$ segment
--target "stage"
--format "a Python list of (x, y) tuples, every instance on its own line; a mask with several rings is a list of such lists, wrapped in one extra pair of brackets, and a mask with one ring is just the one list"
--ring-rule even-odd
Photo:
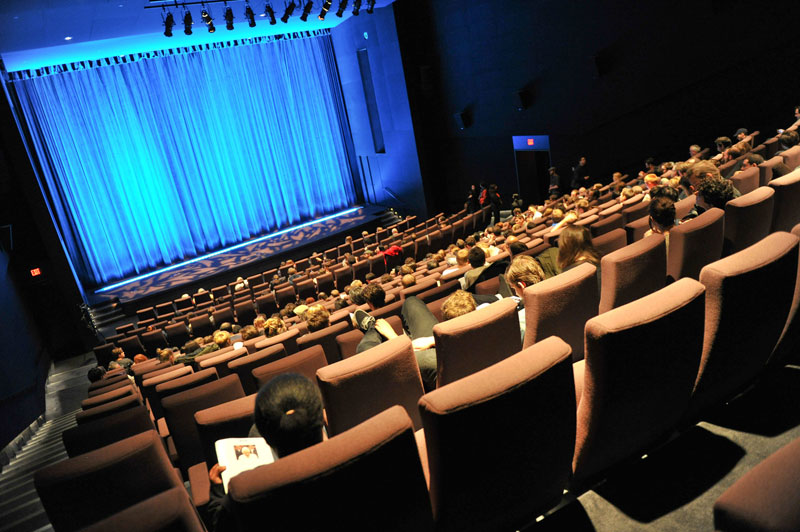
[(357, 234), (364, 230), (370, 230), (380, 223), (381, 214), (387, 211), (384, 207), (365, 205), (350, 209), (296, 226), (258, 237), (225, 249), (211, 253), (101, 288), (87, 295), (90, 306), (117, 300), (123, 305), (126, 314), (130, 315), (134, 309), (175, 299), (184, 293), (193, 293), (200, 287), (210, 290), (214, 287), (234, 281), (237, 276), (247, 277), (278, 266), (281, 260), (292, 259), (296, 260), (311, 254), (313, 250), (323, 250), (342, 243), (347, 234)]

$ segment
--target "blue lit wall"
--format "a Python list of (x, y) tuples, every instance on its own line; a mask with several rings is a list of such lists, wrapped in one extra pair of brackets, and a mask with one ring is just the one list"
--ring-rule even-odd
[(12, 84), (40, 165), (40, 177), (72, 262), (82, 283), (97, 286), (188, 258), (347, 207), (356, 200), (344, 142), (348, 131), (337, 113), (338, 81), (329, 36), (225, 47), (220, 45), (200, 52), (171, 54), (126, 63), (16, 81)]

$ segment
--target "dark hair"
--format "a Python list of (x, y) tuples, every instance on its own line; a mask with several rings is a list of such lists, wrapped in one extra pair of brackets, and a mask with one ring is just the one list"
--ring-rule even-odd
[(384, 305), (385, 301), (385, 291), (379, 283), (371, 283), (364, 288), (362, 294), (366, 301), (375, 307), (378, 308)]
[(524, 252), (528, 249), (526, 245), (519, 241), (515, 241), (508, 245), (509, 251), (512, 256), (514, 256)]
[(715, 141), (715, 145), (720, 145), (726, 148), (730, 147), (732, 143), (730, 138), (729, 137), (721, 136), (723, 137), (718, 137)]
[(652, 200), (659, 197), (667, 198), (675, 202), (679, 200), (679, 191), (675, 188), (668, 185), (663, 185), (653, 188), (650, 192), (650, 196)]
[(726, 203), (735, 198), (735, 189), (731, 182), (726, 179), (720, 178), (707, 178), (700, 182), (698, 186), (698, 192), (703, 198), (706, 203), (714, 207), (724, 209)]
[(746, 160), (751, 164), (759, 165), (763, 163), (764, 161), (764, 157), (759, 154), (755, 153), (751, 153), (747, 155), (746, 154), (745, 160)]
[(348, 293), (351, 303), (358, 305), (361, 305), (367, 302), (367, 299), (363, 296), (364, 286), (358, 286), (351, 289)]
[(477, 246), (470, 248), (468, 256), (468, 260), (470, 264), (473, 268), (477, 268), (483, 266), (486, 260), (486, 255), (483, 249)]
[(93, 383), (98, 381), (103, 378), (106, 372), (104, 368), (100, 366), (95, 367), (90, 369), (87, 374), (89, 381)]
[(254, 412), (254, 422), (257, 429), (271, 447), (275, 449), (280, 458), (306, 448), (322, 441), (322, 428), (323, 424), (322, 403), (318, 388), (307, 378), (299, 374), (290, 373), (276, 376), (261, 388), (256, 396)]
[(592, 243), (591, 233), (588, 227), (583, 226), (572, 225), (565, 226), (559, 237), (557, 264), (562, 271), (582, 258), (587, 262), (596, 265), (600, 264), (600, 255), (594, 247)]
[(666, 197), (657, 197), (650, 202), (649, 213), (653, 221), (661, 227), (668, 229), (674, 226), (676, 213), (674, 205), (674, 201)]

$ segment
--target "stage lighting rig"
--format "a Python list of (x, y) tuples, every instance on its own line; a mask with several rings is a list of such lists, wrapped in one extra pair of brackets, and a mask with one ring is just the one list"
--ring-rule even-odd
[(167, 37), (173, 37), (173, 28), (175, 24), (174, 15), (170, 12), (165, 10), (166, 14), (163, 18), (164, 30), (164, 35)]
[(245, 12), (245, 16), (248, 20), (248, 24), (250, 28), (256, 27), (255, 13), (254, 12), (252, 8), (249, 4), (247, 4)]
[(320, 20), (324, 20), (326, 16), (332, 5), (332, 0), (324, 0), (323, 5), (321, 12), (318, 16), (319, 21)]
[(291, 17), (297, 5), (294, 1), (295, 0), (291, 0), (289, 4), (287, 5), (283, 15), (280, 20), (285, 23), (288, 23), (289, 18)]
[(362, 0), (354, 0), (353, 10), (352, 12), (353, 16), (357, 16), (359, 15), (362, 2)]
[(374, 0), (368, 0), (368, 6), (366, 10), (367, 14), (373, 14), (375, 6), (376, 1)]
[(304, 7), (303, 12), (300, 17), (300, 18), (303, 22), (307, 22), (308, 17), (310, 13), (313, 8), (313, 1), (309, 0), (310, 1), (307, 1)]
[(268, 16), (270, 25), (275, 25), (276, 23), (276, 19), (275, 12), (270, 3), (265, 4), (265, 15)]
[(216, 31), (215, 27), (213, 23), (213, 18), (210, 13), (208, 9), (203, 4), (203, 8), (201, 12), (201, 18), (203, 22), (207, 25), (209, 33), (213, 33)]
[(336, 16), (340, 18), (343, 17), (344, 12), (347, 8), (348, 4), (348, 0), (340, 0), (336, 14)]
[(234, 16), (232, 8), (226, 6), (224, 18), (226, 22), (226, 29), (230, 31), (234, 29)]
[(187, 9), (184, 14), (183, 22), (184, 26), (184, 31), (185, 35), (192, 35), (192, 29), (193, 21), (192, 17), (191, 12)]

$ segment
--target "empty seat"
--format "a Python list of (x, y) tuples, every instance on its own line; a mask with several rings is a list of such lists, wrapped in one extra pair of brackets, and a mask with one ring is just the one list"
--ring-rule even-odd
[(422, 380), (410, 339), (403, 335), (354, 356), (319, 369), (316, 376), (326, 410), (329, 435), (340, 434), (393, 405), (403, 406), (413, 421), (415, 430), (421, 428), (421, 422), (416, 405), (423, 392)]
[(624, 224), (628, 224), (643, 217), (647, 217), (649, 214), (649, 202), (640, 201), (632, 205), (628, 206), (621, 211), (624, 220)]
[(285, 307), (289, 303), (296, 303), (296, 294), (294, 286), (290, 285), (279, 289), (276, 288), (275, 296), (278, 307), (281, 308)]
[(350, 329), (351, 325), (346, 319), (337, 323), (331, 325), (321, 330), (300, 336), (297, 341), (297, 350), (303, 350), (314, 345), (318, 345), (322, 346), (329, 364), (342, 359), (335, 338), (340, 334)]
[(772, 222), (775, 189), (768, 187), (761, 187), (754, 191), (727, 202), (725, 209), (725, 221), (724, 226), (725, 240), (722, 254), (726, 256), (739, 251), (754, 244), (769, 234)]
[(100, 380), (90, 384), (88, 389), (89, 393), (91, 393), (105, 387), (118, 384), (120, 382), (128, 381), (127, 374), (122, 374), (114, 376), (110, 376), (109, 377), (107, 373), (106, 376)]
[(570, 347), (558, 338), (550, 337), (485, 369), (424, 395), (419, 403), (423, 424), (430, 478), (430, 491), (438, 531), (517, 530), (557, 503), (569, 481), (575, 438), (575, 401)]
[(190, 318), (189, 323), (193, 337), (204, 337), (210, 335), (214, 332), (214, 326), (210, 320), (209, 316), (206, 314)]
[(269, 317), (278, 312), (279, 309), (273, 293), (269, 292), (257, 297), (255, 300), (256, 305), (260, 313), (262, 313)]
[(197, 511), (189, 499), (189, 495), (184, 487), (175, 487), (157, 494), (141, 502), (132, 505), (119, 512), (93, 524), (83, 530), (83, 532), (105, 532), (111, 530), (115, 532), (153, 532), (160, 531), (181, 532), (205, 532), (206, 528), (200, 518)]
[(387, 269), (383, 254), (374, 257), (370, 257), (369, 260), (370, 272), (374, 274), (377, 277), (379, 277), (386, 273)]
[(366, 274), (370, 272), (369, 267), (369, 262), (366, 260), (360, 260), (352, 265), (353, 278), (364, 282)]
[(172, 325), (168, 325), (164, 330), (167, 342), (169, 346), (177, 348), (181, 347), (187, 343), (191, 338), (189, 329), (185, 323), (181, 322)]
[(105, 446), (137, 434), (156, 429), (145, 406), (137, 406), (117, 413), (113, 416), (82, 424), (66, 430), (61, 434), (65, 449), (70, 458)]
[(689, 403), (703, 343), (704, 287), (695, 280), (684, 278), (654, 293), (593, 318), (587, 322), (585, 332), (585, 360), (574, 364), (577, 403), (577, 437), (573, 464), (575, 479), (580, 482), (645, 448), (678, 424)]
[(654, 234), (607, 255), (601, 259), (601, 273), (602, 279), (599, 312), (602, 313), (635, 300), (664, 287), (666, 280), (666, 249), (664, 236), (658, 234)]
[(53, 528), (60, 531), (75, 531), (116, 514), (128, 507), (172, 488), (185, 488), (172, 467), (161, 440), (155, 431), (148, 431), (41, 469), (34, 475), (34, 484)]
[(112, 352), (115, 347), (114, 343), (107, 343), (95, 347), (93, 350), (97, 364), (104, 367), (107, 367), (109, 362), (114, 359)]
[(602, 257), (627, 245), (627, 237), (625, 229), (621, 228), (617, 228), (592, 238), (592, 243), (600, 256)]
[(305, 300), (310, 297), (312, 298), (316, 298), (316, 285), (313, 280), (308, 279), (300, 282), (295, 285), (295, 287), (298, 297), (301, 302)]
[(437, 386), (442, 386), (487, 367), (519, 351), (522, 345), (519, 321), (515, 300), (508, 298), (442, 323), (437, 324), (432, 328), (436, 346), (437, 370)]
[(105, 379), (105, 378), (97, 382), (107, 383), (107, 385), (99, 388), (91, 389), (87, 392), (87, 397), (92, 397), (97, 396), (118, 388), (123, 388), (130, 385), (130, 380), (125, 372), (124, 373)]
[(285, 357), (287, 354), (282, 344), (278, 343), (249, 355), (239, 357), (227, 363), (229, 372), (238, 375), (243, 388), (246, 394), (255, 394), (258, 390), (258, 386), (252, 374), (252, 370), (256, 368)]
[(324, 274), (323, 274), (316, 277), (317, 284), (317, 288), (318, 292), (324, 292), (329, 295), (333, 289), (337, 288), (336, 287), (333, 274), (329, 272)]
[(327, 364), (324, 351), (320, 345), (316, 345), (309, 348), (267, 364), (256, 368), (252, 370), (253, 377), (256, 381), (258, 389), (268, 382), (273, 378), (278, 375), (286, 373), (299, 373), (316, 383), (316, 371)]
[[(231, 507), (238, 523), (244, 529), (261, 529), (267, 517), (271, 531), (324, 530), (333, 524), (338, 530), (433, 531), (429, 498), (420, 462), (411, 421), (403, 409), (395, 406), (350, 430), (318, 444), (284, 457), (272, 463), (237, 475), (229, 484)], [(314, 511), (308, 511), (308, 501), (314, 501)]]
[(155, 320), (157, 317), (154, 307), (148, 307), (146, 308), (140, 309), (136, 311), (137, 321), (140, 322), (144, 320), (153, 319)]
[(146, 352), (138, 336), (130, 336), (116, 342), (118, 346), (123, 349), (127, 356), (132, 359), (136, 354), (141, 354)]
[(142, 399), (138, 393), (131, 395), (127, 395), (119, 399), (105, 403), (101, 405), (76, 413), (75, 418), (78, 425), (115, 415), (116, 413), (142, 405)]
[(161, 408), (160, 401), (156, 391), (158, 385), (172, 380), (190, 375), (194, 372), (192, 366), (184, 366), (173, 369), (175, 370), (150, 377), (148, 376), (153, 374), (146, 374), (140, 388), (144, 399), (146, 400), (155, 419), (163, 418), (163, 412)]
[(215, 328), (219, 328), (222, 324), (227, 322), (232, 324), (234, 321), (234, 316), (233, 309), (230, 304), (227, 303), (223, 305), (218, 307), (212, 312), (211, 317), (213, 321)]
[(257, 315), (257, 311), (253, 302), (253, 301), (249, 299), (245, 301), (234, 305), (234, 309), (237, 323), (242, 326), (248, 325), (252, 325)]
[(796, 224), (800, 223), (800, 170), (796, 170), (786, 175), (770, 181), (769, 186), (775, 190), (771, 232), (780, 231), (790, 232)]
[(787, 320), (792, 302), (798, 267), (798, 238), (792, 234), (780, 232), (771, 234), (759, 242), (735, 254), (708, 265), (701, 271), (700, 280), (706, 287), (705, 337), (700, 370), (697, 379), (692, 405), (694, 414), (731, 396), (745, 387), (762, 371), (779, 339)]
[(670, 232), (670, 251), (667, 258), (667, 274), (669, 279), (673, 281), (684, 277), (688, 277), (698, 280), (702, 268), (706, 265), (719, 259), (722, 253), (724, 236), (724, 211), (717, 208), (711, 208), (695, 218), (674, 227)]
[(105, 393), (99, 394), (81, 401), (81, 409), (85, 411), (85, 410), (105, 404), (130, 395), (138, 395), (138, 392), (132, 384), (128, 384), (127, 386), (116, 388)]
[(597, 289), (596, 267), (589, 263), (584, 263), (560, 274), (525, 288), (523, 293), (526, 319), (525, 334), (523, 347), (527, 348), (546, 337), (557, 336), (566, 342), (570, 346), (574, 361), (583, 359), (584, 345), (584, 328), (587, 321), (598, 314), (599, 297)]

